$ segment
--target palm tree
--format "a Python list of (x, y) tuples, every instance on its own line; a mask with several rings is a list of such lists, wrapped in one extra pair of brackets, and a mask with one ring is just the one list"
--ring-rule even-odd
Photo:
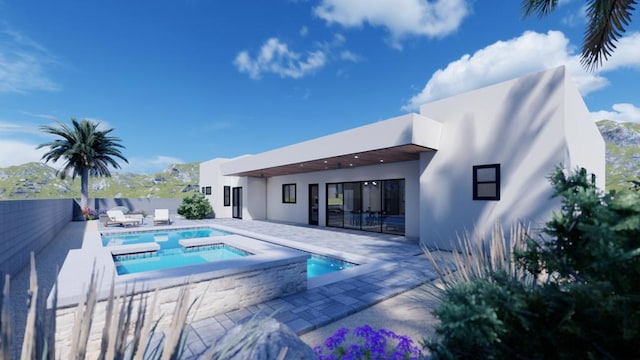
[(110, 165), (119, 170), (120, 166), (114, 158), (118, 158), (127, 163), (129, 162), (118, 149), (125, 147), (119, 144), (120, 139), (109, 135), (114, 129), (101, 131), (97, 129), (99, 124), (84, 119), (79, 122), (72, 117), (72, 127), (58, 121), (58, 126), (41, 126), (41, 131), (60, 137), (52, 142), (41, 144), (36, 148), (49, 147), (49, 151), (42, 156), (42, 160), (56, 162), (62, 158), (64, 162), (63, 167), (57, 172), (63, 180), (70, 172), (74, 180), (77, 175), (81, 177), (81, 207), (83, 212), (87, 210), (88, 200), (88, 176), (99, 176), (110, 177), (111, 173), (108, 166)]
[[(616, 48), (615, 44), (625, 31), (625, 28), (631, 23), (631, 12), (635, 10), (634, 6), (637, 2), (634, 0), (587, 0), (587, 26), (581, 52), (581, 62), (584, 67), (591, 70), (595, 70), (601, 65), (603, 61), (608, 59)], [(547, 15), (554, 11), (559, 1), (560, 0), (522, 0), (522, 7), (525, 17), (535, 13), (542, 17)]]

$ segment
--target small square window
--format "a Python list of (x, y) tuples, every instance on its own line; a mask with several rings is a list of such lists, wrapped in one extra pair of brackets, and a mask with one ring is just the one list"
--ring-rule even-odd
[(208, 186), (204, 188), (204, 194), (207, 195), (211, 195), (212, 191), (212, 190), (211, 186)]
[(282, 196), (282, 202), (285, 203), (296, 203), (296, 184), (284, 184), (282, 187), (283, 191)]
[(224, 206), (230, 206), (231, 204), (231, 198), (230, 194), (231, 190), (230, 186), (224, 186), (224, 197), (223, 195)]
[(483, 165), (473, 166), (473, 200), (500, 200), (500, 164), (492, 164), (488, 165)]

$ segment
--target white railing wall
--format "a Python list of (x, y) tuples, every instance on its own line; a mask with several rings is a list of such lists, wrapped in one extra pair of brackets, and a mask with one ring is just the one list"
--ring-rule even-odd
[[(31, 252), (37, 253), (54, 239), (58, 234), (70, 221), (83, 219), (77, 199), (37, 199), (33, 200), (12, 200), (0, 201), (0, 284), (4, 284), (4, 274), (13, 276), (29, 264)], [(153, 198), (149, 199), (123, 198), (90, 199), (89, 206), (97, 210), (107, 210), (116, 206), (127, 206), (131, 211), (135, 210), (153, 214), (155, 208), (162, 208), (169, 209), (170, 213), (175, 214), (182, 198)]]
[(29, 264), (31, 252), (37, 253), (54, 239), (59, 232), (72, 220), (75, 203), (74, 199), (48, 199), (46, 200), (16, 200), (0, 201), (0, 272), (2, 276), (0, 283), (4, 283), (4, 274), (14, 275)]

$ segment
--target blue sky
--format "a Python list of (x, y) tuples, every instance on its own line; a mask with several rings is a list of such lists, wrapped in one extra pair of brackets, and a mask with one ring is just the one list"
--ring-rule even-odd
[(256, 153), (416, 111), (422, 103), (563, 64), (567, 66), (595, 120), (606, 119), (640, 122), (640, 18), (636, 18), (617, 46), (616, 54), (596, 72), (587, 72), (579, 65), (579, 51), (585, 26), (584, 1), (561, 0), (556, 12), (546, 18), (522, 18), (520, 1), (488, 0), (272, 0), (207, 1), (203, 0), (111, 1), (40, 1), (0, 0), (0, 168), (39, 160), (44, 150), (34, 150), (38, 144), (49, 141), (38, 128), (59, 121), (68, 122), (71, 117), (96, 120), (120, 137), (130, 164), (123, 164), (123, 171), (156, 172), (172, 163), (191, 162)]

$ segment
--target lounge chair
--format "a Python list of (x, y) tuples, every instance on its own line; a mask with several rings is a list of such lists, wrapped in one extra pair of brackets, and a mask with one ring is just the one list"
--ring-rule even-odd
[(125, 226), (129, 225), (136, 226), (140, 225), (140, 219), (125, 216), (121, 210), (108, 210), (107, 213), (108, 218), (105, 223), (105, 227), (109, 225), (114, 224)]
[(154, 225), (156, 224), (163, 223), (170, 224), (171, 222), (169, 216), (169, 210), (167, 209), (155, 209), (154, 218)]

